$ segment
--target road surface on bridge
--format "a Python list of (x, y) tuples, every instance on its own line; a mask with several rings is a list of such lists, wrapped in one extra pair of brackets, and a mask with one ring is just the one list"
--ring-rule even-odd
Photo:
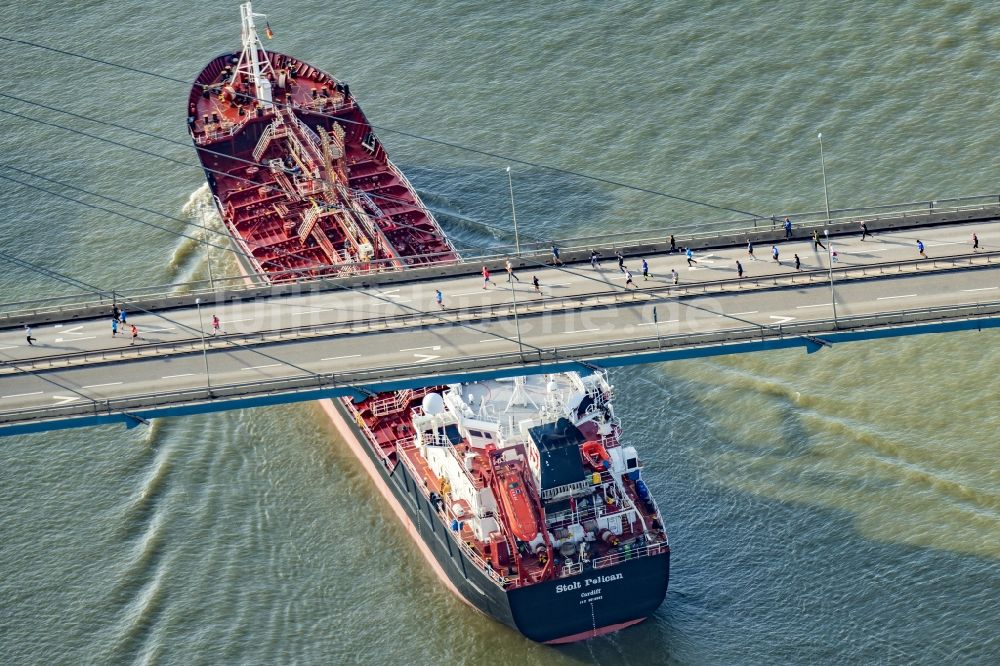
[[(597, 271), (588, 264), (577, 264), (561, 269), (549, 267), (516, 271), (521, 282), (515, 282), (511, 291), (503, 266), (492, 266), (491, 286), (484, 290), (482, 278), (462, 276), (394, 286), (390, 288), (331, 291), (224, 304), (207, 303), (200, 308), (173, 309), (156, 314), (130, 311), (128, 320), (139, 328), (138, 346), (175, 341), (190, 341), (204, 333), (212, 335), (211, 317), (218, 315), (222, 330), (230, 334), (251, 334), (282, 329), (286, 338), (327, 325), (430, 312), (434, 317), (473, 307), (511, 303), (515, 297), (523, 308), (531, 308), (539, 301), (625, 291), (625, 279), (613, 257), (604, 256)], [(677, 270), (681, 290), (711, 282), (715, 291), (751, 289), (772, 285), (768, 278), (780, 277), (784, 283), (801, 279), (793, 264), (793, 254), (800, 255), (803, 284), (826, 279), (816, 270), (828, 268), (828, 253), (804, 239), (779, 242), (780, 264), (771, 261), (771, 246), (756, 246), (754, 261), (743, 246), (695, 254), (696, 264), (689, 267), (682, 253), (648, 256), (652, 278), (643, 280), (640, 257), (626, 257), (626, 266), (632, 271), (637, 288), (645, 290), (667, 287), (672, 283), (670, 270)], [(832, 239), (837, 256), (835, 279), (849, 269), (918, 258), (916, 240), (921, 238), (932, 261), (906, 269), (916, 271), (933, 269), (934, 257), (972, 255), (971, 235), (977, 232), (983, 251), (1000, 251), (1000, 222), (994, 222), (883, 232), (862, 242), (859, 235)], [(22, 328), (0, 331), (0, 360), (15, 363), (85, 351), (128, 349), (131, 341), (127, 329), (112, 338), (110, 311), (106, 318), (39, 325), (31, 330), (38, 343), (29, 347)], [(742, 262), (746, 275), (742, 281), (736, 279), (735, 261)], [(435, 302), (435, 289), (443, 291), (445, 308), (439, 308)], [(536, 293), (531, 284), (532, 275), (538, 275), (542, 293)]]

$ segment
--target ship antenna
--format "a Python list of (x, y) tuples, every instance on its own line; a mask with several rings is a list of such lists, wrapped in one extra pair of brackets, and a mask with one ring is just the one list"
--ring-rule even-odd
[[(257, 33), (253, 17), (262, 17), (266, 19), (266, 15), (253, 13), (250, 1), (240, 5), (242, 26), (241, 33), (243, 48), (241, 55), (237, 64), (236, 71), (253, 82), (257, 99), (265, 111), (273, 109), (271, 83), (265, 75), (268, 71), (273, 77), (275, 73)], [(258, 51), (266, 55), (262, 63)]]

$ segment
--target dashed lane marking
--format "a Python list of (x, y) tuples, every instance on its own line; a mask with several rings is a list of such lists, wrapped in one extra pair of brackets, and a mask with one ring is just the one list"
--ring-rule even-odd
[(821, 303), (823, 304), (806, 305), (800, 306), (796, 306), (796, 309), (803, 309), (821, 307), (826, 307), (830, 305), (829, 303)]
[(877, 297), (876, 301), (877, 300), (887, 300), (904, 298), (915, 297), (918, 295), (916, 294), (909, 294), (907, 295), (888, 296), (882, 297)]
[(91, 388), (95, 388), (108, 386), (119, 385), (124, 383), (120, 381), (118, 382), (114, 382), (98, 384), (94, 385), (82, 386), (81, 388), (87, 389)]
[(327, 361), (344, 359), (349, 358), (360, 357), (362, 354), (351, 354), (353, 355), (348, 355), (333, 357), (328, 357), (320, 359), (323, 361)]
[(182, 374), (171, 375), (160, 377), (163, 379), (168, 379), (179, 378), (183, 377), (194, 376), (195, 373), (184, 373)]
[(36, 392), (32, 392), (19, 394), (15, 394), (0, 396), (0, 398), (13, 398), (30, 396), (35, 395), (39, 395), (43, 393), (41, 390)]
[[(76, 342), (77, 341), (90, 339), (94, 339), (98, 336), (89, 336), (85, 337), (75, 337), (70, 340)], [(63, 338), (56, 338), (53, 342), (60, 343), (66, 340)]]
[(276, 363), (272, 364), (269, 364), (257, 366), (249, 366), (240, 369), (242, 370), (251, 370), (268, 368), (273, 367), (278, 367), (282, 365), (281, 363)]
[(1000, 287), (995, 286), (989, 287), (970, 289), (964, 289), (960, 291), (964, 292), (973, 292), (993, 290), (1000, 288)]

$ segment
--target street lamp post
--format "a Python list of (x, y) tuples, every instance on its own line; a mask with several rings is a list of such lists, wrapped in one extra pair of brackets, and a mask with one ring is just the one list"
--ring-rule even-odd
[(658, 346), (658, 349), (662, 349), (662, 342), (660, 336), (658, 321), (657, 309), (654, 305), (653, 309), (652, 314)]
[(825, 168), (825, 159), (822, 138), (822, 133), (818, 133), (817, 137), (819, 138), (821, 157), (821, 166), (825, 199), (826, 213), (827, 217), (826, 222), (827, 226), (830, 222), (830, 217), (831, 219), (827, 182)]
[(516, 292), (514, 286), (514, 282), (507, 278), (510, 285), (512, 296), (515, 326), (519, 349), (519, 354), (523, 355), (523, 346), (521, 336), (517, 311)]
[(833, 260), (833, 255), (832, 244), (829, 240), (829, 233), (827, 229), (824, 229), (824, 236), (826, 241), (829, 264), (829, 275), (831, 291), (831, 302), (835, 328), (838, 328), (837, 317), (836, 304), (834, 288), (834, 280), (832, 268)]
[(196, 298), (196, 303), (199, 320), (199, 329), (201, 334), (201, 338), (203, 346), (203, 354), (206, 371), (206, 386), (210, 398), (211, 396), (211, 390), (209, 364), (207, 354), (207, 345), (205, 337), (202, 315), (200, 305), (200, 298)]
[(520, 251), (519, 238), (513, 190), (512, 185), (511, 167), (507, 165), (506, 170), (508, 177), (509, 191), (510, 195), (513, 223), (515, 238), (516, 253), (519, 257)]

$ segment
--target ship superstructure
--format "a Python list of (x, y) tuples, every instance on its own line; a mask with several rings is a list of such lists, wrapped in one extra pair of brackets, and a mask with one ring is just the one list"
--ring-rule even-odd
[[(661, 515), (643, 480), (638, 452), (621, 441), (621, 424), (612, 407), (613, 391), (603, 371), (586, 375), (571, 372), (434, 387), (374, 395), (360, 402), (329, 401), (328, 412), (443, 581), (472, 605), (537, 641), (566, 642), (606, 633), (639, 622), (658, 607), (665, 596), (669, 570), (669, 547)], [(300, 60), (263, 49), (249, 2), (241, 6), (243, 50), (216, 57), (198, 76), (188, 101), (188, 125), (220, 213), (240, 253), (247, 278), (268, 282), (364, 272), (369, 273), (458, 260), (458, 256), (406, 177), (393, 165), (346, 84)]]

